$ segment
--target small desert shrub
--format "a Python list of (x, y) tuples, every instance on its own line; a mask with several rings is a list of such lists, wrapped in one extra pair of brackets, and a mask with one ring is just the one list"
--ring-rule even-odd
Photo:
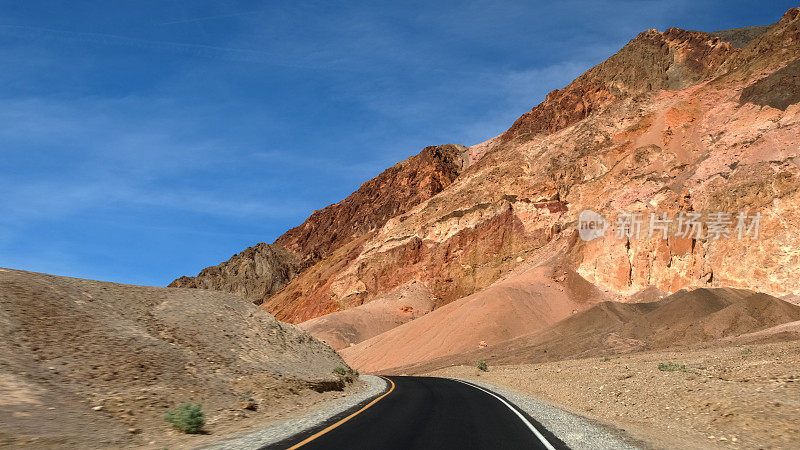
[(347, 375), (348, 372), (346, 368), (342, 366), (337, 366), (332, 370), (335, 375), (343, 377)]
[(684, 365), (680, 365), (676, 363), (672, 362), (669, 362), (665, 363), (660, 363), (657, 368), (661, 371), (671, 372), (678, 371), (686, 371), (686, 366)]
[(741, 355), (747, 355), (751, 353), (752, 353), (752, 349), (749, 347), (745, 347), (741, 349), (740, 352)]
[(353, 373), (355, 377), (359, 377), (360, 375), (359, 371), (354, 369), (353, 372)]
[(188, 434), (195, 434), (200, 432), (205, 423), (204, 415), (199, 404), (195, 405), (186, 403), (168, 411), (166, 414), (165, 420), (173, 425), (177, 429)]
[(611, 358), (609, 357), (605, 357), (600, 360), (603, 362), (607, 362), (611, 360)]
[(477, 364), (477, 368), (481, 371), (487, 372), (488, 371), (488, 367), (487, 363), (483, 360), (480, 360)]

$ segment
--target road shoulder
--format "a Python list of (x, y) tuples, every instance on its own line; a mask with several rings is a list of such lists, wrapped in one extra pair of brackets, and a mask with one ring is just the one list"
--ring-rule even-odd
[(388, 383), (381, 377), (370, 375), (362, 375), (358, 378), (366, 384), (366, 388), (352, 395), (327, 404), (303, 417), (283, 420), (271, 424), (259, 430), (230, 436), (204, 448), (221, 450), (234, 449), (254, 449), (272, 446), (305, 433), (309, 433), (324, 424), (335, 422), (340, 416), (347, 415), (352, 410), (356, 410), (363, 404), (384, 393), (388, 387)]

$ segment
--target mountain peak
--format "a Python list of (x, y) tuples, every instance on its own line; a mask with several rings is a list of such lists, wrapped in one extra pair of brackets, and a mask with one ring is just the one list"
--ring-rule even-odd
[(653, 29), (643, 31), (618, 52), (600, 64), (590, 69), (566, 87), (549, 93), (543, 102), (519, 118), (502, 137), (502, 141), (528, 137), (543, 132), (554, 132), (585, 118), (593, 112), (602, 109), (617, 100), (662, 89), (674, 90), (684, 88), (710, 78), (726, 59), (739, 51), (731, 44), (707, 33), (676, 28), (670, 28), (663, 32)]

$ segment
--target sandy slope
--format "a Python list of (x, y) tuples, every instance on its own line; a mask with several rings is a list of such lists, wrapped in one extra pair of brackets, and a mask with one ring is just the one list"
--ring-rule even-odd
[(404, 285), (363, 305), (342, 311), (331, 313), (299, 324), (300, 327), (316, 338), (338, 350), (360, 342), (408, 322), (430, 312), (434, 306), (435, 299), (424, 283), (415, 280)]
[(738, 289), (703, 289), (681, 291), (657, 301), (644, 303), (626, 303), (605, 301), (539, 331), (485, 348), (429, 360), (410, 360), (399, 367), (387, 368), (391, 372), (418, 373), (458, 364), (473, 364), (481, 359), (493, 364), (512, 364), (553, 361), (574, 358), (610, 355), (656, 349), (688, 347), (720, 341), (749, 343), (796, 338), (792, 324), (800, 319), (800, 307), (771, 296)]
[(360, 343), (340, 351), (343, 357), (350, 365), (363, 371), (377, 371), (416, 362), (429, 360), (448, 355), (454, 355), (493, 345), (540, 330), (559, 321), (604, 299), (603, 294), (573, 272), (552, 266), (543, 265), (522, 271), (503, 280), (482, 291), (439, 308), (424, 316)]
[[(345, 364), (334, 351), (293, 325), (283, 324), (237, 295), (203, 290), (144, 287), (77, 279), (5, 269), (0, 270), (0, 444), (66, 447), (112, 447), (153, 443), (174, 445), (192, 439), (173, 432), (163, 418), (165, 410), (183, 402), (201, 402), (209, 420), (208, 431), (215, 435), (240, 428), (246, 415), (267, 419), (332, 396), (336, 394), (294, 395), (301, 392), (343, 390), (348, 384), (331, 373), (336, 366)], [(261, 412), (243, 411), (242, 401), (252, 399)]]

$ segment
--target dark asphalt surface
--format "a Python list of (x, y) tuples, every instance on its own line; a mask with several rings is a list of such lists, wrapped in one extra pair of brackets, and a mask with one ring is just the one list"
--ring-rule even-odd
[[(547, 448), (518, 416), (507, 406), (487, 392), (454, 380), (428, 377), (394, 377), (387, 377), (395, 383), (394, 391), (350, 420), (304, 445), (303, 449), (541, 449)], [(362, 405), (322, 425), (269, 448), (287, 448), (301, 441), (359, 409)], [(554, 448), (567, 448), (538, 423), (517, 408)]]

